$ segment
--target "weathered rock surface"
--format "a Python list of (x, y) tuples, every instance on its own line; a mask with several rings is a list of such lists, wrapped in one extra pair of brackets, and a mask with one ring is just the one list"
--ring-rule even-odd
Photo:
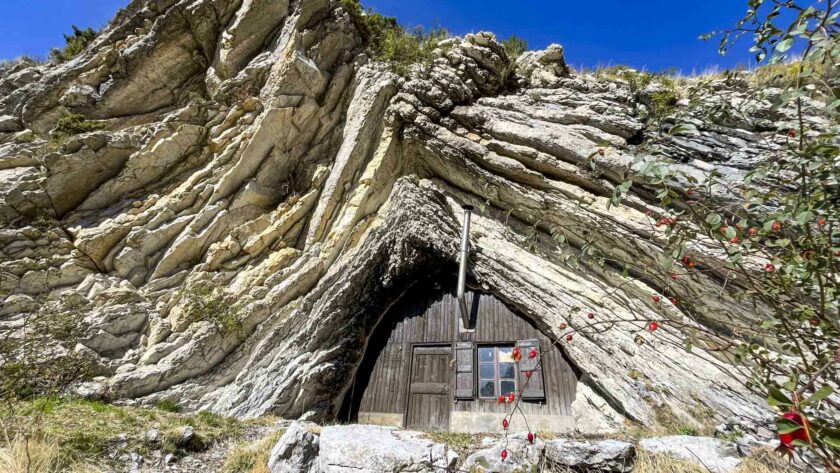
[(443, 471), (455, 465), (458, 455), (442, 444), (436, 443), (424, 437), (421, 433), (380, 426), (358, 425), (324, 427), (320, 435), (320, 456), (318, 460), (321, 473), (345, 473), (352, 472), (371, 473), (410, 472), (428, 472)]
[(320, 444), (319, 437), (307, 430), (301, 423), (293, 422), (286, 430), (282, 436), (271, 450), (268, 462), (268, 467), (271, 473), (320, 473), (320, 465), (318, 459)]
[(639, 446), (645, 450), (655, 453), (669, 456), (693, 463), (714, 473), (727, 473), (735, 470), (743, 460), (735, 443), (719, 439), (707, 437), (679, 436), (666, 436), (641, 440)]
[[(533, 444), (528, 442), (524, 433), (512, 434), (507, 441), (486, 437), (482, 442), (482, 448), (468, 456), (460, 467), (462, 470), (479, 473), (514, 473), (524, 471), (533, 471), (542, 465), (545, 442), (537, 438)], [(507, 451), (506, 458), (502, 458), (502, 450)]]
[(557, 467), (565, 467), (586, 471), (590, 470), (616, 472), (628, 472), (632, 470), (635, 459), (635, 446), (629, 443), (615, 440), (605, 440), (593, 442), (558, 439), (546, 443), (544, 455), (546, 460), (546, 464)]
[[(456, 268), (462, 203), (477, 205), (472, 237), (470, 283), (497, 296), (556, 340), (561, 321), (576, 327), (575, 310), (617, 320), (664, 320), (656, 338), (623, 331), (578, 336), (563, 348), (582, 373), (574, 410), (580, 432), (605, 432), (623, 427), (624, 420), (655, 423), (654, 406), (664, 403), (680, 417), (699, 409), (711, 409), (721, 418), (761, 416), (761, 403), (725, 374), (731, 368), (699, 345), (687, 354), (679, 331), (666, 321), (685, 321), (684, 307), (650, 304), (651, 295), (664, 292), (693, 302), (699, 321), (761, 316), (762, 307), (746, 309), (732, 294), (737, 285), (713, 270), (673, 282), (659, 273), (622, 275), (622, 267), (571, 264), (586, 244), (643, 268), (656, 268), (667, 240), (644, 213), (661, 211), (634, 170), (638, 142), (663, 133), (645, 123), (641, 105), (623, 81), (568, 74), (560, 46), (525, 54), (513, 65), (492, 35), (483, 33), (447, 40), (430, 66), (416, 66), (405, 79), (365, 56), (361, 35), (339, 0), (224, 1), (220, 0), (133, 0), (85, 52), (63, 65), (17, 65), (0, 76), (0, 330), (13, 330), (45, 301), (72, 294), (79, 302), (89, 332), (78, 344), (94, 358), (111, 396), (151, 402), (168, 397), (187, 407), (246, 417), (273, 413), (289, 418), (334, 419), (364, 351), (364, 343), (385, 310), (418, 276)], [(664, 137), (660, 148), (696, 176), (715, 170), (735, 189), (754, 162), (783, 144), (787, 114), (770, 122), (698, 123), (690, 136)], [(233, 300), (239, 327), (232, 332), (187, 316), (190, 290), (202, 284), (214, 287), (216, 301)], [(67, 112), (102, 121), (105, 129), (56, 141), (47, 134)], [(626, 179), (637, 181), (622, 208), (607, 205), (616, 186)], [(720, 267), (718, 253), (702, 246), (689, 256), (705, 267)], [(715, 100), (741, 100), (741, 87), (723, 83)], [(593, 170), (589, 159), (605, 142), (610, 145)], [(570, 246), (561, 248), (551, 234), (561, 228)], [(759, 104), (755, 116), (768, 116)]]

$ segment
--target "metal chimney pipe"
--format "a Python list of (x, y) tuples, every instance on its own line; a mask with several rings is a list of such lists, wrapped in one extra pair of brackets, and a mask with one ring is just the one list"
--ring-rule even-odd
[(463, 205), (464, 215), (461, 244), (459, 274), (458, 273), (457, 294), (462, 321), (465, 328), (469, 328), (470, 314), (466, 302), (465, 291), (467, 271), (469, 255), (469, 241), (471, 213), (474, 207), (470, 205)]

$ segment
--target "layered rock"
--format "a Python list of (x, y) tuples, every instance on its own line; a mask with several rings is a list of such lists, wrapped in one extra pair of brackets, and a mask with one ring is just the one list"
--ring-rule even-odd
[[(423, 274), (456, 267), (462, 203), (474, 205), (470, 283), (497, 296), (559, 343), (582, 373), (574, 408), (580, 432), (617, 430), (626, 419), (651, 424), (663, 403), (680, 416), (711, 409), (722, 417), (761, 415), (760, 402), (726, 374), (734, 369), (699, 346), (689, 354), (682, 348), (682, 334), (665, 323), (660, 335), (641, 344), (634, 330), (582, 335), (569, 344), (561, 341), (559, 323), (582, 324), (573, 314), (591, 311), (614, 320), (689, 320), (678, 306), (654, 307), (650, 296), (667, 289), (680, 299), (696, 301), (694, 317), (714, 327), (716, 321), (761, 315), (761, 308), (745, 310), (721, 273), (709, 272), (675, 281), (614, 267), (575, 263), (587, 245), (643, 268), (656, 268), (667, 241), (644, 212), (661, 212), (637, 172), (638, 144), (664, 131), (645, 122), (641, 104), (623, 81), (569, 74), (560, 47), (525, 54), (514, 64), (490, 33), (445, 40), (430, 64), (414, 66), (405, 78), (365, 55), (363, 38), (343, 3), (337, 0), (134, 0), (84, 53), (65, 64), (22, 67), (0, 76), (0, 222), (0, 329), (12, 330), (43, 301), (70, 294), (83, 298), (88, 336), (79, 343), (107, 378), (111, 396), (149, 402), (168, 397), (186, 406), (240, 416), (274, 413), (288, 418), (334, 419), (364, 351), (366, 340), (389, 304)], [(751, 164), (783, 142), (765, 122), (707, 123), (695, 118), (696, 131), (688, 136), (665, 136), (660, 147), (696, 175), (718, 170), (735, 187)], [(236, 327), (231, 329), (190, 316), (190, 289), (202, 285), (215, 287), (211, 302), (235, 300)], [(48, 136), (59, 118), (71, 112), (99, 121), (103, 129), (62, 139)], [(608, 205), (616, 186), (628, 178), (637, 182), (621, 208)], [(722, 255), (701, 246), (690, 256), (710, 268)], [(724, 87), (720, 100), (737, 100), (741, 91)], [(599, 149), (607, 149), (594, 167), (589, 164)], [(552, 238), (561, 229), (568, 248)]]

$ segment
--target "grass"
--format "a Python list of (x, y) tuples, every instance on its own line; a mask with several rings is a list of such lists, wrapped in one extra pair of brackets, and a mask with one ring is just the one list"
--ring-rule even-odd
[(155, 407), (160, 410), (173, 413), (178, 413), (182, 411), (182, 407), (174, 401), (168, 399), (164, 399), (155, 403)]
[(103, 129), (105, 126), (104, 122), (87, 120), (86, 116), (79, 114), (70, 114), (63, 117), (57, 121), (56, 126), (51, 132), (52, 136), (57, 139), (65, 138), (71, 136)]
[(69, 60), (83, 52), (92, 41), (97, 37), (98, 33), (91, 28), (81, 29), (74, 25), (72, 27), (73, 35), (64, 35), (65, 43), (65, 48), (55, 48), (51, 50), (50, 57), (57, 62), (61, 63)]
[(452, 432), (425, 432), (426, 436), (435, 442), (445, 444), (454, 449), (461, 450), (468, 450), (474, 448), (480, 444), (480, 440), (488, 435), (484, 434), (476, 434)]
[[(104, 453), (115, 450), (144, 454), (156, 449), (175, 454), (203, 450), (215, 442), (240, 435), (243, 430), (243, 423), (235, 419), (224, 417), (208, 412), (186, 415), (153, 408), (117, 406), (100, 402), (68, 399), (40, 398), (15, 403), (12, 410), (7, 406), (0, 407), (0, 415), (8, 438), (19, 438), (26, 434), (44, 445), (57, 445), (59, 462), (64, 467), (101, 461)], [(152, 428), (160, 431), (160, 444), (149, 444), (144, 434)], [(186, 425), (193, 428), (194, 436), (188, 444), (181, 443), (181, 434)], [(2, 446), (6, 450), (15, 449), (13, 444)], [(125, 445), (120, 446), (120, 435), (125, 437)]]
[[(655, 454), (642, 450), (638, 450), (635, 464), (632, 473), (708, 473), (707, 469), (690, 462), (685, 461), (662, 455)], [(769, 450), (760, 450), (744, 460), (733, 473), (793, 473), (795, 470), (785, 463), (783, 459)]]
[(222, 468), (221, 473), (269, 473), (268, 466), (268, 460), (271, 450), (283, 434), (285, 430), (277, 430), (254, 443), (242, 443), (233, 448), (226, 458)]
[(447, 30), (440, 28), (434, 28), (427, 30), (420, 27), (408, 30), (399, 25), (395, 18), (384, 16), (371, 10), (365, 10), (358, 0), (342, 0), (343, 7), (349, 12), (351, 18), (363, 37), (368, 54), (375, 59), (389, 64), (393, 72), (403, 76), (407, 74), (411, 65), (416, 64), (429, 64), (434, 56), (433, 52), (442, 40), (450, 36)]

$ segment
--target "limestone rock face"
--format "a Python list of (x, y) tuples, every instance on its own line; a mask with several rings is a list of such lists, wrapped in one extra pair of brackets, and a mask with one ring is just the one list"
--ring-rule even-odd
[(663, 437), (644, 439), (640, 442), (640, 447), (655, 454), (662, 454), (690, 462), (716, 473), (726, 473), (734, 471), (743, 461), (735, 443), (714, 438), (686, 436), (667, 436)]
[(286, 430), (282, 436), (271, 450), (268, 461), (268, 466), (270, 473), (320, 473), (320, 466), (318, 460), (320, 438), (310, 432), (301, 424), (294, 421)]
[(351, 425), (347, 426), (330, 426), (323, 429), (320, 436), (320, 455), (318, 459), (321, 473), (347, 473), (351, 472), (370, 473), (406, 472), (421, 473), (430, 473), (454, 467), (459, 456), (444, 445), (423, 438), (421, 433), (387, 427), (364, 425)]
[[(420, 276), (456, 269), (462, 204), (474, 204), (470, 284), (497, 296), (555, 340), (561, 336), (560, 322), (576, 325), (575, 310), (617, 320), (664, 320), (662, 331), (642, 344), (629, 330), (580, 336), (562, 347), (582, 373), (574, 411), (581, 432), (615, 431), (628, 419), (651, 424), (663, 403), (678, 415), (709, 408), (723, 418), (761, 416), (761, 402), (724, 373), (732, 368), (699, 345), (687, 354), (679, 331), (666, 322), (686, 320), (679, 306), (655, 307), (649, 300), (666, 287), (680, 299), (695, 301), (700, 321), (760, 316), (762, 307), (745, 309), (716, 271), (677, 281), (623, 274), (620, 267), (572, 264), (586, 244), (644, 268), (656, 268), (666, 242), (644, 212), (660, 212), (637, 172), (638, 143), (659, 135), (663, 151), (696, 176), (715, 170), (735, 188), (756, 160), (782, 145), (784, 139), (765, 123), (708, 124), (698, 120), (691, 136), (671, 137), (644, 122), (637, 99), (623, 81), (569, 74), (560, 46), (525, 54), (514, 65), (491, 33), (447, 39), (430, 64), (414, 66), (405, 78), (365, 55), (362, 36), (340, 0), (133, 0), (84, 53), (61, 65), (23, 64), (0, 73), (0, 330), (13, 330), (44, 301), (72, 294), (83, 308), (87, 333), (78, 346), (93, 358), (111, 396), (149, 402), (169, 397), (185, 406), (245, 417), (273, 413), (289, 418), (334, 420), (364, 352), (365, 342), (387, 307)], [(103, 129), (51, 140), (58, 118), (81, 113)], [(201, 286), (206, 305), (235, 318), (235, 325), (195, 317), (190, 309)], [(620, 208), (607, 205), (616, 187), (627, 178), (637, 183)], [(708, 267), (718, 267), (719, 254), (699, 247), (692, 258)], [(744, 91), (724, 84), (716, 100), (739, 100)], [(570, 246), (560, 247), (551, 234), (561, 227)], [(593, 169), (589, 158), (607, 143), (609, 147)]]

